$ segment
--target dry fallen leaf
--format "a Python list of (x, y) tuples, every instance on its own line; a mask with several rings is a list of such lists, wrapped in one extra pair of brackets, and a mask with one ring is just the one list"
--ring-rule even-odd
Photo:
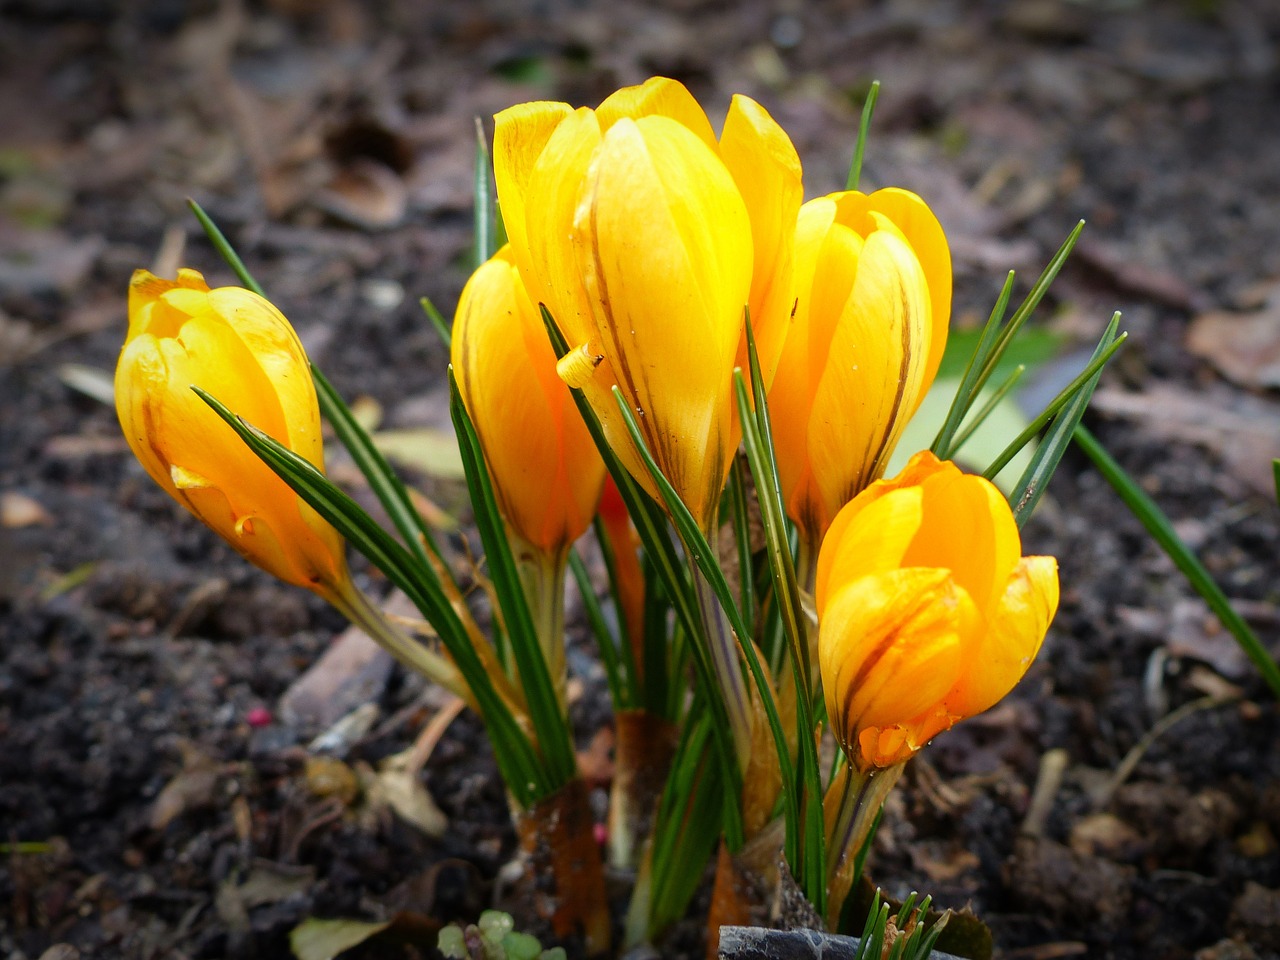
[(1243, 386), (1257, 388), (1280, 388), (1280, 282), (1276, 282), (1266, 292), (1261, 308), (1252, 312), (1213, 311), (1196, 317), (1188, 330), (1187, 345), (1190, 351), (1210, 361), (1226, 377)]
[(167, 783), (155, 800), (149, 816), (149, 825), (153, 830), (162, 831), (176, 818), (187, 811), (209, 807), (217, 804), (216, 789), (227, 766), (202, 752), (194, 743), (185, 740), (178, 743), (183, 762), (182, 768), (176, 776)]
[(1273, 462), (1280, 454), (1280, 405), (1222, 385), (1217, 388), (1191, 390), (1160, 382), (1138, 394), (1104, 387), (1095, 393), (1091, 408), (1101, 413), (1137, 420), (1157, 438), (1202, 445), (1221, 456), (1228, 471), (1255, 491), (1271, 499), (1276, 495)]

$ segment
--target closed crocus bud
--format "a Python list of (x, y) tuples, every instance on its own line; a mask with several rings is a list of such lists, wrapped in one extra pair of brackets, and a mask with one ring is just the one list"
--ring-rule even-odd
[(801, 199), (800, 164), (788, 137), (756, 102), (735, 96), (718, 142), (704, 112), (680, 83), (657, 78), (613, 94), (596, 110), (546, 102), (519, 105), (496, 115), (494, 161), (499, 200), (515, 260), (533, 298), (549, 308), (572, 350), (559, 369), (568, 383), (583, 389), (614, 450), (643, 487), (656, 492), (620, 417), (610, 389), (619, 387), (656, 462), (704, 528), (710, 525), (737, 438), (731, 399), (731, 372), (744, 356), (744, 309), (750, 309), (765, 375), (770, 379), (783, 343), (792, 302), (792, 224)]
[(817, 574), (820, 667), (832, 731), (857, 769), (864, 771), (901, 764), (937, 734), (960, 720), (990, 708), (1014, 687), (1037, 653), (1058, 604), (1057, 566), (1054, 557), (1022, 557), (1018, 530), (1006, 500), (988, 480), (964, 473), (926, 451), (916, 455), (897, 478), (875, 482), (838, 513), (822, 545)]
[(799, 212), (796, 243), (796, 312), (769, 396), (780, 481), (788, 515), (798, 524), (807, 548), (815, 550), (839, 509), (883, 472), (904, 427), (932, 383), (945, 347), (951, 297), (951, 265), (947, 242), (938, 221), (918, 196), (892, 187), (870, 194), (843, 192), (810, 201)]
[(115, 373), (115, 398), (119, 419), (130, 447), (150, 475), (169, 494), (256, 565), (282, 579), (333, 600), (349, 584), (341, 537), (268, 468), (191, 388), (198, 385), (244, 419), (323, 470), (323, 455), (318, 406), (307, 358), (294, 330), (280, 312), (264, 298), (237, 286), (210, 290), (199, 272), (183, 268), (173, 282), (140, 270), (133, 275), (129, 293), (129, 330)]
[(604, 466), (570, 393), (556, 373), (556, 360), (539, 312), (528, 297), (507, 245), (472, 275), (459, 300), (453, 329), (452, 361), (462, 399), (477, 431), (502, 513), (512, 531), (530, 545), (547, 554), (559, 557), (585, 531), (594, 516), (605, 474)]

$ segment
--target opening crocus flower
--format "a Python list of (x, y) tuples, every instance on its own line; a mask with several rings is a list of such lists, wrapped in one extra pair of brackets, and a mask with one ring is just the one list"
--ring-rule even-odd
[(939, 732), (997, 703), (1021, 678), (1038, 651), (1058, 604), (1057, 566), (1054, 557), (1022, 557), (1020, 537), (1007, 501), (989, 481), (960, 471), (927, 451), (917, 454), (897, 478), (875, 482), (838, 513), (823, 543), (816, 574), (820, 666), (832, 731), (858, 771), (900, 765)]
[(152, 478), (170, 495), (256, 565), (287, 582), (310, 589), (332, 601), (349, 584), (341, 536), (279, 479), (190, 387), (198, 385), (261, 430), (323, 470), (323, 454), (318, 405), (307, 359), (294, 330), (282, 314), (264, 298), (239, 287), (209, 288), (198, 271), (183, 268), (173, 282), (140, 270), (134, 273), (129, 292), (129, 328), (115, 374), (115, 398), (119, 419), (130, 447)]
[(788, 514), (798, 524), (807, 549), (814, 551), (840, 508), (881, 475), (904, 428), (934, 380), (945, 346), (950, 310), (952, 274), (948, 245), (937, 219), (917, 195), (891, 187), (874, 193), (842, 192), (813, 200), (802, 206), (797, 224), (795, 277), (798, 303), (793, 327), (787, 337), (769, 400), (782, 493)]
[(718, 142), (705, 114), (682, 84), (656, 77), (642, 85), (618, 91), (594, 110), (543, 101), (509, 108), (496, 116), (494, 163), (499, 200), (515, 260), (532, 298), (548, 307), (573, 351), (561, 365), (562, 377), (584, 391), (614, 450), (641, 484), (656, 493), (619, 414), (611, 390), (616, 385), (636, 415), (645, 441), (661, 469), (705, 529), (711, 522), (736, 441), (731, 399), (731, 375), (744, 347), (744, 309), (750, 308), (766, 375), (772, 377), (792, 304), (790, 227), (801, 200), (800, 163), (787, 136), (756, 102), (735, 96)]
[(525, 542), (548, 555), (559, 556), (588, 528), (595, 513), (604, 478), (604, 465), (567, 387), (556, 374), (556, 360), (539, 313), (526, 292), (507, 245), (474, 272), (460, 296), (453, 332), (452, 357), (460, 393), (477, 431), (502, 513), (512, 531)]

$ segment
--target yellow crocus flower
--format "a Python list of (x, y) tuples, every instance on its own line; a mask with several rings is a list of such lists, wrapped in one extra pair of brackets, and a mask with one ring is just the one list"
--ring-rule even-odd
[(951, 263), (946, 239), (935, 216), (917, 195), (891, 187), (868, 195), (857, 192), (837, 193), (808, 202), (801, 208), (796, 229), (796, 286), (798, 305), (769, 397), (781, 487), (788, 515), (798, 524), (807, 549), (815, 550), (836, 513), (863, 488), (880, 477), (903, 429), (934, 380), (945, 346), (951, 299)]
[(350, 591), (342, 538), (267, 467), (190, 387), (198, 385), (261, 430), (323, 470), (323, 454), (318, 405), (307, 359), (298, 337), (284, 316), (266, 299), (240, 287), (209, 288), (199, 272), (183, 268), (175, 281), (164, 280), (142, 269), (134, 273), (129, 290), (129, 328), (115, 374), (115, 401), (120, 422), (130, 447), (152, 478), (171, 496), (256, 565), (287, 582), (307, 588), (333, 602)]
[(718, 141), (703, 110), (681, 84), (661, 77), (614, 93), (595, 110), (546, 101), (517, 105), (496, 116), (494, 163), (499, 200), (514, 259), (533, 299), (547, 306), (573, 351), (560, 368), (567, 382), (583, 390), (618, 455), (641, 484), (655, 492), (617, 410), (610, 390), (616, 385), (636, 415), (645, 441), (659, 466), (705, 529), (710, 525), (737, 439), (730, 378), (744, 351), (744, 309), (750, 309), (766, 376), (771, 378), (784, 339), (792, 301), (792, 237), (789, 229), (801, 200), (800, 163), (787, 136), (756, 102), (735, 96)]
[(1020, 680), (1038, 651), (1058, 604), (1057, 566), (1054, 557), (1022, 557), (1019, 532), (1004, 496), (990, 483), (926, 452), (918, 453), (898, 477), (875, 482), (841, 510), (830, 527), (819, 556), (816, 598), (819, 622), (819, 662), (832, 731), (858, 771), (889, 767), (905, 761), (939, 732), (994, 705)]
[(473, 274), (461, 294), (456, 313), (451, 352), (459, 390), (479, 436), (500, 509), (510, 528), (525, 542), (549, 555), (559, 556), (588, 528), (594, 515), (604, 480), (605, 468), (567, 387), (556, 374), (556, 359), (538, 310), (527, 295), (507, 244)]

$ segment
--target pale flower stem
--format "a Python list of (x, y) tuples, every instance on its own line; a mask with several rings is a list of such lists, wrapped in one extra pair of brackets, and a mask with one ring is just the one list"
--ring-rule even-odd
[(827, 834), (828, 887), (827, 892), (828, 926), (834, 930), (852, 885), (858, 855), (866, 841), (883, 803), (903, 772), (905, 763), (882, 769), (874, 769), (864, 772), (850, 766), (844, 768), (840, 777), (828, 790), (840, 790), (833, 824)]
[(543, 658), (552, 681), (562, 712), (566, 705), (566, 667), (564, 622), (566, 551), (553, 555), (522, 542), (512, 534), (511, 541), (516, 553), (518, 570), (534, 624)]
[(365, 594), (348, 581), (343, 588), (326, 597), (334, 607), (403, 665), (440, 685), (474, 707), (474, 698), (462, 675), (448, 658), (428, 648), (408, 635), (390, 621), (369, 599)]
[[(740, 772), (746, 771), (751, 752), (752, 723), (751, 694), (747, 686), (739, 656), (738, 642), (729, 623), (728, 618), (711, 586), (691, 559), (694, 587), (709, 647), (712, 664), (728, 716)], [(708, 544), (715, 550), (715, 534), (713, 530), (707, 536)]]
[(819, 697), (822, 682), (819, 658), (819, 634), (815, 595), (818, 546), (802, 533), (799, 540), (796, 564), (796, 577), (800, 592), (801, 612), (805, 619), (807, 650), (810, 668), (810, 697)]

